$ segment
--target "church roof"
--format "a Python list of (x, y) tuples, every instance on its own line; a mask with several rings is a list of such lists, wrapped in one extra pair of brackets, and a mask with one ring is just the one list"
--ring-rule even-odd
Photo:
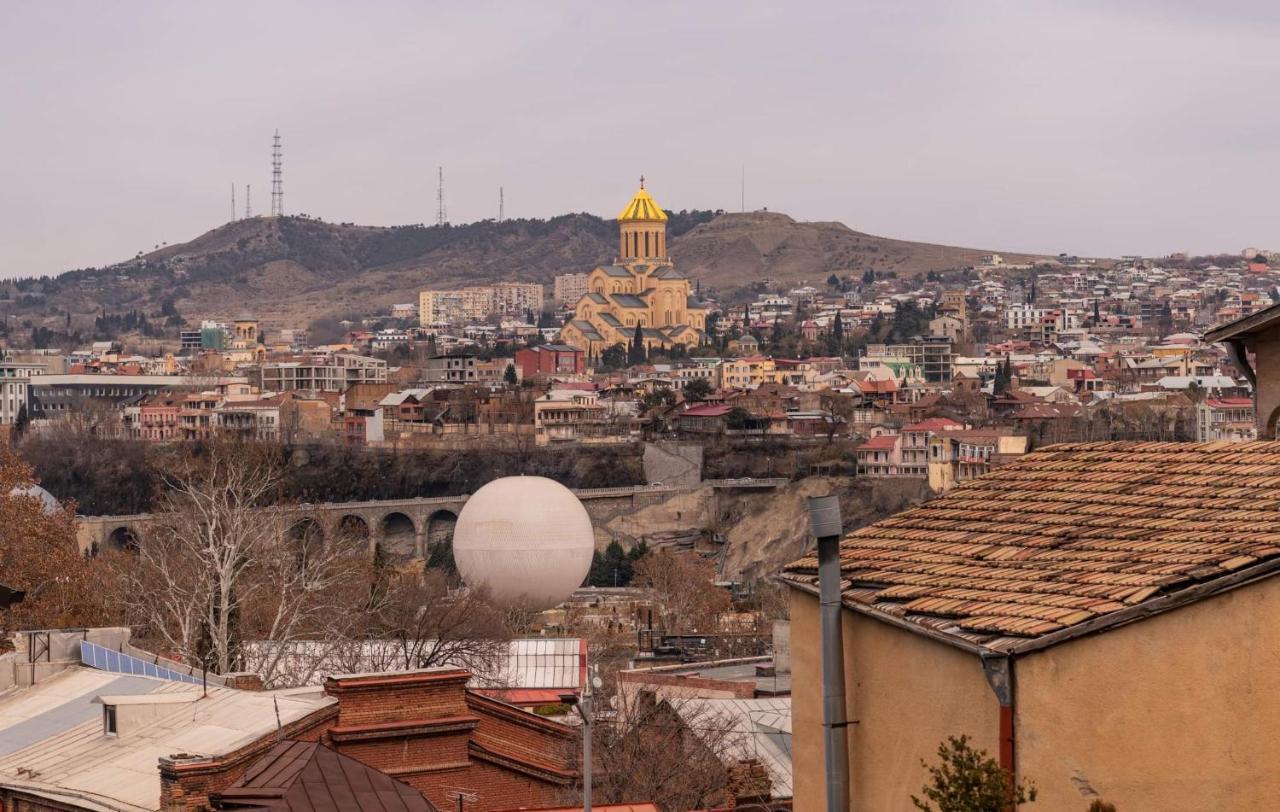
[(638, 296), (631, 294), (623, 294), (610, 294), (610, 298), (619, 306), (625, 308), (648, 308), (648, 304)]
[(630, 277), (633, 273), (625, 267), (617, 265), (607, 265), (600, 268), (607, 276), (614, 277)]
[(586, 294), (590, 301), (597, 304), (607, 304), (608, 300), (603, 294), (595, 292), (590, 292)]
[(569, 322), (582, 333), (584, 337), (590, 340), (605, 340), (592, 323), (586, 320), (576, 319)]
[(668, 218), (666, 214), (645, 189), (642, 180), (640, 188), (618, 217), (618, 221), (636, 221), (665, 222)]
[(652, 277), (660, 279), (683, 279), (687, 278), (683, 272), (678, 270), (673, 266), (669, 266), (653, 271)]

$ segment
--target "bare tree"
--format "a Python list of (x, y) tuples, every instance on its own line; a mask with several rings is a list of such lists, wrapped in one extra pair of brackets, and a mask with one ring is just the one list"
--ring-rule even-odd
[[(297, 671), (297, 661), (288, 659), (294, 641), (309, 640), (317, 650), (349, 636), (362, 615), (351, 602), (368, 584), (368, 564), (359, 553), (359, 547), (339, 537), (324, 540), (317, 521), (303, 513), (274, 505), (281, 480), (277, 452), (250, 445), (214, 443), (205, 455), (166, 477), (167, 493), (133, 560), (117, 569), (128, 586), (124, 591), (133, 619), (177, 657), (222, 672), (250, 669), (260, 673), (268, 686), (285, 682), (285, 671)], [(267, 641), (266, 645), (244, 646), (247, 640)]]
[(696, 699), (681, 706), (656, 699), (645, 692), (631, 698), (619, 693), (616, 716), (594, 720), (593, 750), (597, 757), (592, 799), (601, 803), (652, 802), (665, 812), (718, 807), (727, 802), (728, 767), (750, 748), (734, 720)]
[(426, 569), (420, 573), (411, 572), (394, 575), (370, 631), (374, 635), (390, 643), (385, 649), (385, 668), (412, 669), (446, 665), (466, 668), (482, 680), (499, 678), (511, 636), (501, 610), (491, 604), (484, 590), (451, 589), (446, 574), (436, 569)]
[(731, 602), (728, 592), (713, 585), (716, 573), (714, 564), (693, 554), (656, 551), (643, 557), (636, 563), (633, 584), (652, 589), (661, 608), (665, 628), (671, 631), (712, 631), (717, 629), (720, 615), (729, 609)]

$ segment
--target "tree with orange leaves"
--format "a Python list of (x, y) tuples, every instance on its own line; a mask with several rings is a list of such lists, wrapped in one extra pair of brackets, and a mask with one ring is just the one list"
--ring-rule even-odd
[(104, 606), (104, 590), (97, 585), (92, 565), (78, 550), (73, 505), (58, 506), (45, 501), (37, 490), (31, 467), (7, 448), (0, 447), (0, 584), (24, 593), (23, 600), (0, 613), (0, 627), (6, 629), (63, 628), (105, 624), (113, 619)]

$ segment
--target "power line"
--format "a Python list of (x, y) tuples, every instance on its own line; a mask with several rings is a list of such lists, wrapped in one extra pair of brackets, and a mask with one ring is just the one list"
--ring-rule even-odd
[(277, 128), (273, 140), (272, 165), (272, 183), (271, 214), (274, 218), (283, 216), (282, 154), (281, 137)]

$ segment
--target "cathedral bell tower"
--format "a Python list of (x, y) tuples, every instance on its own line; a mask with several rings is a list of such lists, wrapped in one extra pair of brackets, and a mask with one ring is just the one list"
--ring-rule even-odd
[(667, 215), (645, 189), (643, 176), (641, 176), (639, 189), (619, 216), (620, 240), (619, 261), (623, 263), (637, 261), (667, 261), (666, 244), (666, 229)]

